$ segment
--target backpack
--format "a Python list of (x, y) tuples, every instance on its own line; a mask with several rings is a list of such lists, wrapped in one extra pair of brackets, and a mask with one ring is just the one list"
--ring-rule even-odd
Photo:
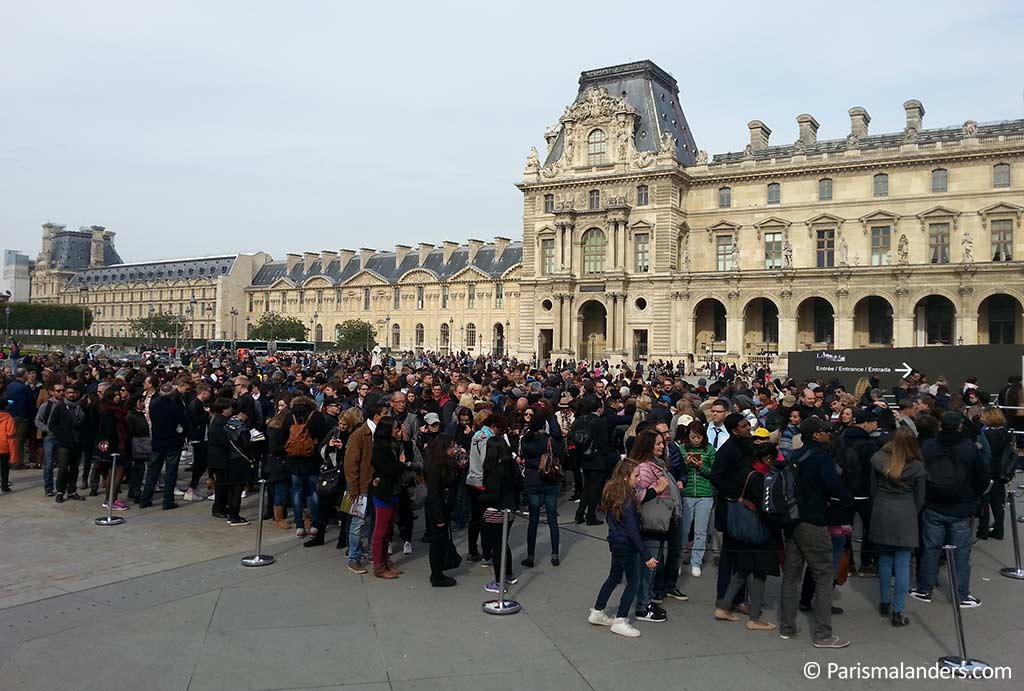
[(939, 454), (934, 458), (928, 460), (926, 464), (928, 472), (926, 484), (928, 494), (940, 500), (955, 502), (972, 498), (973, 494), (968, 469), (965, 463), (954, 455), (949, 448), (935, 442), (939, 450)]
[(296, 417), (293, 414), (293, 422), (290, 428), (288, 438), (285, 443), (284, 448), (287, 455), (291, 457), (308, 457), (313, 454), (315, 447), (314, 442), (307, 428), (313, 414), (312, 411), (303, 423), (299, 423)]
[(570, 431), (569, 440), (569, 444), (573, 449), (573, 453), (579, 458), (593, 456), (596, 450), (591, 432), (588, 424), (582, 424), (585, 418), (578, 421), (576, 428)]
[(762, 509), (767, 519), (771, 524), (781, 527), (793, 526), (800, 521), (800, 515), (798, 501), (797, 472), (797, 464), (795, 460), (791, 460), (780, 465), (772, 465), (765, 474), (764, 483)]
[(839, 436), (839, 442), (835, 449), (835, 455), (841, 478), (846, 488), (856, 495), (858, 489), (866, 486), (870, 480), (864, 474), (864, 467), (861, 461), (857, 446), (848, 444), (843, 438)]

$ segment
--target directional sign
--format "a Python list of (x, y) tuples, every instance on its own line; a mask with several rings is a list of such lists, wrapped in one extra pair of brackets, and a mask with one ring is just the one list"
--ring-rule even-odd
[(960, 387), (967, 377), (976, 376), (982, 390), (994, 393), (1001, 389), (1009, 376), (1021, 375), (1024, 358), (1024, 345), (982, 345), (978, 346), (944, 346), (905, 348), (870, 348), (851, 350), (806, 351), (790, 353), (788, 357), (788, 374), (798, 381), (812, 380), (838, 381), (851, 391), (859, 378), (878, 376), (882, 390), (890, 390), (914, 370), (921, 371), (931, 383), (940, 375), (948, 375), (953, 387)]

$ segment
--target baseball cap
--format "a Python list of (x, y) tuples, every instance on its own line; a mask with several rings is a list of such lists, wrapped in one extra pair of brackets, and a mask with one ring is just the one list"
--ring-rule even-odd
[(437, 413), (429, 412), (424, 416), (424, 420), (427, 425), (436, 425), (440, 424), (440, 419)]
[(873, 410), (860, 408), (854, 412), (854, 420), (855, 424), (861, 424), (871, 422), (878, 422), (878, 415)]
[(770, 434), (768, 430), (764, 427), (759, 427), (752, 431), (751, 436), (761, 438), (770, 438)]

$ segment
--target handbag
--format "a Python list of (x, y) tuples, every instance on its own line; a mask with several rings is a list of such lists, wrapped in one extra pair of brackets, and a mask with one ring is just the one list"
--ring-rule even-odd
[(551, 484), (560, 483), (564, 479), (565, 474), (558, 456), (553, 452), (551, 440), (549, 435), (547, 442), (547, 447), (546, 452), (541, 455), (539, 465), (539, 475), (541, 479)]
[(745, 544), (760, 545), (767, 543), (772, 538), (768, 528), (757, 513), (757, 507), (750, 501), (744, 498), (745, 493), (750, 477), (757, 471), (752, 471), (747, 477), (738, 499), (734, 500), (729, 498), (727, 508), (727, 535)]
[(671, 523), (675, 513), (675, 502), (669, 499), (657, 497), (641, 504), (640, 509), (640, 517), (641, 527), (644, 532), (666, 534), (670, 531)]
[(151, 437), (145, 436), (132, 437), (131, 444), (131, 454), (133, 460), (146, 460), (152, 455), (152, 442)]
[(416, 480), (412, 486), (408, 488), (408, 492), (413, 509), (419, 510), (424, 506), (427, 494), (427, 486), (418, 475)]
[(319, 496), (323, 499), (329, 499), (336, 496), (339, 491), (342, 479), (342, 472), (340, 467), (326, 464), (321, 467), (317, 487), (317, 491)]

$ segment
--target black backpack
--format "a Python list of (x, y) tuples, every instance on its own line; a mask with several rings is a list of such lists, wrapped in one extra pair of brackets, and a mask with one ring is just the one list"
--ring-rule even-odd
[(764, 475), (764, 483), (762, 509), (766, 518), (772, 525), (783, 527), (794, 525), (800, 521), (800, 515), (798, 503), (797, 474), (797, 464), (795, 459), (781, 464), (773, 464)]
[(858, 446), (849, 444), (840, 435), (835, 450), (836, 460), (843, 483), (852, 493), (856, 493), (857, 489), (865, 487), (871, 480), (864, 474), (864, 467), (859, 454)]
[(593, 456), (596, 450), (593, 438), (590, 429), (588, 415), (578, 421), (576, 427), (570, 431), (569, 438), (569, 443), (576, 458), (587, 458)]
[(964, 462), (957, 457), (951, 447), (947, 447), (935, 442), (935, 446), (939, 449), (939, 453), (926, 463), (928, 472), (927, 485), (927, 493), (937, 499), (944, 501), (956, 502), (973, 498), (973, 491), (971, 486), (969, 470)]

